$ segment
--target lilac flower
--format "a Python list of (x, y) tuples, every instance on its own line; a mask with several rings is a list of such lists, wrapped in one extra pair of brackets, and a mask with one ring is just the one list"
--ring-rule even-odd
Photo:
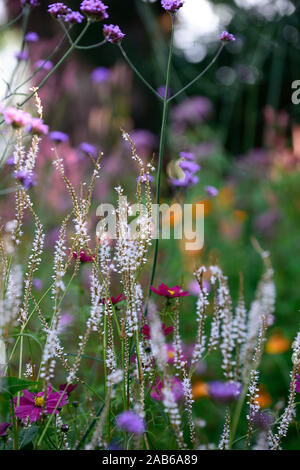
[(29, 56), (28, 57), (28, 52), (24, 50), (23, 50), (19, 52), (16, 52), (14, 55), (14, 57), (19, 61), (27, 61)]
[(58, 326), (59, 333), (62, 333), (66, 331), (68, 326), (72, 324), (74, 321), (74, 316), (70, 314), (67, 312), (63, 312), (60, 319), (59, 324), (59, 328)]
[(61, 2), (57, 2), (57, 3), (50, 4), (48, 7), (48, 11), (52, 16), (56, 18), (60, 18), (71, 12), (71, 11), (65, 4)]
[(14, 156), (12, 156), (8, 158), (6, 162), (6, 164), (10, 166), (14, 166), (15, 165), (15, 161)]
[(106, 23), (103, 27), (103, 33), (107, 41), (112, 43), (115, 44), (119, 44), (125, 36), (125, 34), (123, 33), (118, 25), (112, 25), (114, 24), (106, 25)]
[(43, 136), (43, 135), (47, 135), (49, 130), (49, 126), (45, 124), (44, 123), (42, 119), (38, 118), (32, 118), (30, 123), (27, 129), (28, 131), (36, 135)]
[(24, 37), (24, 41), (28, 43), (34, 43), (38, 41), (39, 39), (39, 35), (35, 32), (30, 32), (26, 33)]
[(153, 182), (154, 178), (150, 175), (148, 175), (148, 177), (145, 175), (141, 176), (139, 176), (136, 180), (137, 182), (146, 183), (147, 181), (147, 177), (149, 182)]
[(109, 79), (111, 73), (110, 70), (105, 67), (99, 67), (95, 69), (94, 69), (91, 74), (91, 78), (94, 83), (101, 83), (104, 81), (108, 80), (108, 77)]
[(236, 40), (233, 34), (228, 33), (230, 32), (224, 31), (223, 31), (221, 35), (220, 34), (219, 39), (223, 42), (227, 43), (228, 42), (232, 42)]
[(141, 434), (146, 431), (145, 430), (145, 426), (144, 422), (142, 418), (132, 411), (125, 411), (123, 412), (117, 416), (116, 421), (119, 428), (126, 431), (137, 434)]
[(50, 71), (53, 67), (53, 63), (49, 60), (44, 61), (46, 60), (41, 59), (36, 62), (35, 65), (38, 68), (40, 68), (46, 71)]
[(98, 0), (83, 0), (80, 6), (80, 10), (90, 19), (97, 21), (100, 21), (109, 17), (106, 11), (109, 8), (102, 1)]
[(175, 13), (183, 6), (184, 2), (183, 0), (161, 0), (161, 4), (164, 9), (169, 12), (174, 13)]
[(11, 426), (11, 424), (7, 422), (4, 422), (0, 424), (0, 437), (2, 437), (6, 436), (7, 429)]
[[(163, 85), (157, 88), (157, 93), (164, 99), (165, 99), (166, 91), (166, 87)], [(172, 93), (170, 89), (168, 91), (168, 98), (170, 98)]]
[(63, 132), (59, 131), (52, 131), (49, 135), (50, 139), (56, 142), (57, 143), (65, 142), (68, 141), (69, 138), (67, 134)]
[(196, 185), (199, 181), (199, 178), (193, 174), (185, 173), (185, 175), (183, 179), (170, 179), (170, 182), (173, 186), (178, 187), (183, 187), (185, 188)]
[[(152, 154), (153, 150), (157, 147), (158, 143), (158, 140), (156, 135), (149, 131), (144, 129), (135, 129), (135, 130), (131, 132), (131, 137), (136, 147), (138, 154), (145, 155)], [(125, 144), (128, 145), (128, 142)]]
[(84, 20), (84, 16), (79, 13), (80, 12), (71, 11), (64, 17), (64, 21), (67, 23), (76, 24), (74, 23), (80, 24)]
[(87, 154), (94, 156), (97, 154), (97, 148), (93, 145), (87, 142), (82, 142), (78, 147), (78, 149)]
[(200, 96), (194, 96), (186, 99), (180, 104), (174, 107), (172, 111), (172, 117), (176, 125), (184, 128), (189, 125), (193, 125), (200, 124), (207, 119), (210, 115), (212, 111), (212, 106), (211, 102), (208, 98)]
[(181, 152), (180, 151), (179, 156), (182, 158), (186, 160), (191, 161), (195, 160), (195, 157), (194, 153), (188, 152)]
[(216, 401), (221, 403), (228, 404), (238, 399), (241, 393), (241, 384), (236, 382), (226, 382), (216, 381), (210, 383), (209, 387), (209, 391), (210, 397)]
[(7, 107), (3, 112), (4, 117), (6, 124), (12, 125), (12, 126), (16, 128), (20, 128), (25, 126), (30, 123), (31, 119), (31, 115), (23, 110), (11, 107)]
[(43, 284), (42, 280), (38, 278), (34, 278), (32, 282), (33, 286), (35, 290), (39, 291), (43, 288)]
[(21, 0), (21, 5), (23, 6), (27, 4), (31, 7), (35, 7), (40, 6), (40, 4), (38, 0)]
[(253, 418), (253, 422), (256, 428), (262, 429), (265, 430), (269, 430), (273, 425), (275, 421), (275, 418), (272, 412), (265, 410), (267, 411), (262, 411), (258, 410), (254, 415)]
[(179, 162), (179, 166), (183, 169), (181, 170), (187, 171), (191, 173), (195, 173), (199, 171), (202, 168), (196, 163), (191, 161), (185, 160)]
[(212, 186), (208, 186), (210, 185), (206, 186), (204, 187), (206, 188), (204, 188), (208, 196), (212, 197), (216, 197), (219, 193), (218, 189)]
[(36, 185), (36, 176), (34, 173), (30, 173), (24, 170), (20, 170), (16, 172), (14, 176), (23, 186), (26, 190), (27, 190)]

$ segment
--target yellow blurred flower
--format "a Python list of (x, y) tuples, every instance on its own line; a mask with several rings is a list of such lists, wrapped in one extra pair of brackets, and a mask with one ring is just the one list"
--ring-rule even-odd
[(277, 333), (273, 333), (267, 342), (266, 347), (266, 352), (269, 354), (280, 354), (285, 352), (289, 350), (291, 345), (291, 342), (279, 332), (275, 332)]
[(207, 383), (200, 381), (194, 383), (192, 388), (193, 398), (195, 399), (199, 399), (210, 396), (209, 395), (209, 387)]

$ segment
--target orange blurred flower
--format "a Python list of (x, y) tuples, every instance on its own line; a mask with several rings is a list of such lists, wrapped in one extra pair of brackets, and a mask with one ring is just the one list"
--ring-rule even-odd
[(234, 203), (234, 190), (232, 187), (226, 186), (228, 187), (224, 187), (221, 189), (217, 198), (218, 204), (220, 208), (229, 208), (233, 207)]
[(195, 399), (199, 399), (210, 396), (209, 395), (209, 387), (207, 383), (200, 381), (194, 383), (192, 388), (193, 398)]
[(291, 342), (279, 332), (275, 332), (277, 333), (273, 333), (267, 342), (266, 347), (266, 352), (269, 354), (280, 354), (285, 352), (289, 350), (291, 345)]
[(260, 385), (259, 388), (257, 395), (256, 401), (262, 409), (268, 408), (271, 406), (272, 402), (272, 398), (271, 396), (263, 385)]

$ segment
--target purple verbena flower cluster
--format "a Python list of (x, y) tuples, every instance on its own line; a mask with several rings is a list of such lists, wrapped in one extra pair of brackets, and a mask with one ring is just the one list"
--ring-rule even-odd
[(36, 175), (33, 173), (23, 170), (19, 170), (14, 174), (14, 178), (21, 183), (23, 187), (27, 190), (34, 186), (36, 186)]
[(230, 33), (226, 31), (223, 31), (219, 37), (220, 40), (224, 42), (232, 42), (236, 40), (233, 34)]
[(162, 0), (161, 3), (162, 7), (167, 11), (173, 13), (175, 13), (183, 6), (184, 2), (185, 1), (179, 0)]
[(80, 6), (80, 8), (81, 12), (85, 14), (89, 19), (96, 21), (100, 21), (104, 19), (108, 18), (108, 13), (105, 11), (109, 8), (102, 1), (98, 0), (83, 0)]
[(113, 43), (113, 44), (117, 44), (121, 42), (125, 35), (121, 30), (119, 26), (117, 25), (112, 25), (114, 24), (106, 25), (106, 23), (103, 27), (103, 33), (107, 41)]
[(40, 6), (40, 4), (38, 0), (21, 0), (21, 4), (22, 6), (29, 5), (31, 7), (35, 7)]
[(137, 434), (141, 434), (145, 431), (145, 427), (144, 422), (142, 418), (132, 411), (125, 411), (123, 412), (117, 416), (116, 420), (118, 427), (128, 432), (134, 433)]
[(173, 186), (180, 187), (187, 187), (192, 186), (198, 183), (199, 179), (196, 173), (202, 168), (194, 161), (195, 157), (194, 154), (187, 152), (180, 152), (180, 159), (178, 163), (178, 166), (181, 171), (181, 176), (177, 178), (170, 178), (170, 182)]
[(67, 23), (76, 24), (74, 23), (80, 24), (84, 20), (84, 16), (79, 13), (80, 12), (75, 11), (71, 11), (64, 17), (64, 21)]
[(48, 11), (53, 17), (57, 18), (61, 18), (66, 15), (71, 11), (65, 4), (61, 2), (57, 2), (57, 3), (50, 4), (48, 7)]

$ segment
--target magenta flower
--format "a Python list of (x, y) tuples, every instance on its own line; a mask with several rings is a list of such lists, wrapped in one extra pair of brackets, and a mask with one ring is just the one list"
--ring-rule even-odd
[(71, 392), (76, 388), (78, 384), (73, 385), (71, 384), (68, 385), (66, 382), (65, 384), (61, 384), (59, 387), (59, 390), (68, 394), (69, 396)]
[(169, 287), (161, 282), (157, 289), (152, 286), (150, 288), (153, 292), (161, 296), (168, 297), (166, 298), (171, 298), (182, 297), (190, 295), (188, 291), (183, 291), (181, 287), (177, 286)]
[(32, 133), (39, 136), (47, 135), (49, 131), (49, 126), (45, 124), (44, 123), (42, 119), (38, 118), (32, 118), (27, 130)]
[(123, 33), (118, 25), (112, 25), (114, 24), (106, 25), (106, 23), (103, 27), (103, 33), (105, 37), (105, 39), (109, 42), (116, 44), (120, 43), (125, 36), (125, 34)]
[(90, 19), (96, 21), (100, 21), (109, 17), (106, 11), (109, 8), (102, 1), (98, 0), (83, 0), (80, 6), (80, 10)]
[(17, 398), (14, 398), (15, 409), (15, 413), (16, 417), (20, 419), (25, 424), (28, 420), (31, 423), (41, 420), (43, 414), (58, 414), (61, 408), (68, 403), (68, 394), (61, 391), (57, 392), (52, 392), (52, 387), (48, 387), (46, 401), (44, 397), (44, 392), (40, 392), (36, 394), (32, 393), (27, 390), (23, 390), (23, 395), (20, 399), (20, 403), (17, 407)]
[(300, 375), (299, 373), (296, 377), (296, 387), (295, 389), (297, 393), (300, 393)]
[(29, 124), (31, 120), (31, 115), (23, 110), (12, 107), (7, 107), (3, 112), (4, 117), (6, 124), (12, 125), (15, 128), (20, 128), (25, 126)]
[(236, 40), (233, 34), (228, 33), (230, 32), (224, 31), (223, 31), (219, 37), (219, 39), (223, 42), (227, 43), (228, 42), (232, 42)]
[(142, 418), (132, 411), (125, 411), (120, 414), (116, 417), (116, 422), (119, 428), (126, 431), (137, 434), (141, 434), (146, 431), (145, 430), (145, 426), (144, 422)]
[(183, 0), (162, 0), (161, 3), (162, 7), (167, 11), (173, 13), (175, 13), (183, 6), (184, 2)]
[(80, 24), (84, 20), (84, 16), (79, 13), (80, 12), (71, 11), (64, 17), (64, 21), (67, 23), (74, 24)]
[[(92, 258), (90, 255), (88, 255), (86, 251), (82, 250), (79, 254), (80, 261), (81, 263), (85, 263), (92, 262), (95, 256), (94, 254)], [(72, 255), (73, 259), (77, 260), (76, 259), (78, 258), (78, 254), (77, 252), (73, 252)]]
[(0, 424), (0, 437), (2, 437), (6, 436), (7, 429), (11, 426), (11, 424), (7, 422), (4, 422)]
[[(174, 376), (171, 380), (171, 390), (173, 394), (175, 400), (178, 401), (183, 398), (184, 394), (183, 387), (181, 382), (178, 378)], [(150, 395), (154, 400), (161, 401), (163, 400), (163, 387), (164, 383), (161, 380), (159, 376), (158, 376), (154, 385), (151, 390)]]
[[(142, 326), (142, 333), (145, 339), (150, 340), (151, 338), (151, 333), (150, 326), (146, 324)], [(166, 336), (171, 333), (174, 329), (172, 326), (168, 327), (163, 323), (161, 326), (162, 326), (162, 330), (165, 336)]]

